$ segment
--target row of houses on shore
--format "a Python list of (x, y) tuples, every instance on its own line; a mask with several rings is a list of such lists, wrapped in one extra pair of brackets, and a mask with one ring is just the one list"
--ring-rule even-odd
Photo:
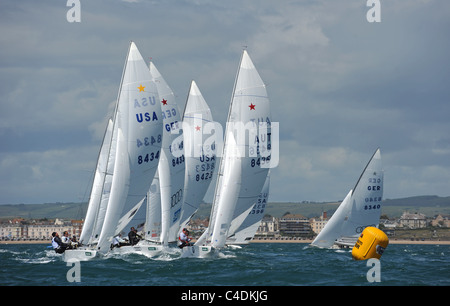
[(0, 224), (0, 240), (51, 240), (53, 232), (57, 232), (62, 236), (63, 231), (68, 231), (70, 237), (75, 236), (78, 238), (81, 233), (83, 224), (83, 220), (64, 220), (60, 219), (50, 220), (26, 220), (22, 218), (18, 218), (16, 219), (6, 220)]
[[(37, 220), (11, 219), (0, 223), (0, 240), (50, 240), (52, 232), (57, 232), (61, 234), (65, 231), (69, 232), (70, 237), (75, 236), (79, 238), (83, 224), (83, 220)], [(282, 236), (295, 237), (312, 238), (318, 234), (329, 220), (325, 211), (320, 217), (312, 218), (307, 218), (299, 214), (286, 214), (279, 218), (268, 216), (263, 218), (257, 231), (256, 236), (263, 237), (284, 237)], [(438, 227), (450, 227), (450, 223), (449, 216), (439, 215), (433, 218), (427, 218), (424, 214), (404, 212), (400, 218), (395, 220), (381, 219), (380, 224), (381, 228), (392, 229), (400, 228), (413, 229), (424, 228), (429, 226)], [(192, 221), (189, 226), (192, 234), (200, 234), (208, 225), (208, 220), (197, 219)]]
[[(280, 218), (276, 218), (267, 216), (262, 220), (256, 235), (261, 237), (268, 236), (291, 236), (312, 238), (318, 234), (329, 220), (325, 211), (320, 217), (312, 218), (307, 218), (301, 215), (295, 214), (287, 214)], [(449, 216), (445, 215), (439, 215), (433, 218), (427, 218), (424, 214), (404, 212), (401, 217), (395, 220), (384, 219), (380, 219), (380, 227), (388, 229), (417, 229), (431, 226), (436, 227), (450, 227), (450, 223)]]

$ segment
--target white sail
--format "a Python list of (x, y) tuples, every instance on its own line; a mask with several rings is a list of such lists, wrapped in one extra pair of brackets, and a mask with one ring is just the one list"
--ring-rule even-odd
[(238, 197), (241, 187), (241, 158), (233, 135), (231, 132), (227, 137), (225, 152), (222, 162), (224, 166), (223, 177), (221, 188), (227, 192), (223, 192), (222, 196), (217, 203), (217, 210), (212, 229), (211, 245), (216, 248), (220, 248), (224, 246), (228, 235), (229, 229), (237, 202)]
[[(140, 208), (145, 201), (146, 197), (140, 201), (127, 213), (119, 220), (117, 225), (116, 228), (114, 236), (122, 232), (125, 228), (132, 220), (136, 220), (135, 217)], [(139, 223), (133, 227), (137, 228), (138, 227)]]
[(115, 133), (114, 130), (118, 128), (113, 123), (112, 128), (111, 134), (109, 141), (110, 145), (109, 150), (106, 171), (104, 179), (102, 194), (99, 208), (92, 234), (88, 244), (92, 245), (97, 244), (103, 225), (109, 201), (112, 183), (116, 153), (117, 135), (117, 130)]
[(210, 141), (214, 136), (206, 137), (210, 134), (213, 127), (213, 120), (211, 112), (196, 83), (192, 81), (185, 107), (183, 118), (183, 126), (186, 170), (185, 179), (183, 205), (180, 227), (180, 231), (195, 213), (203, 199), (210, 185), (216, 166), (215, 141)]
[(338, 240), (344, 238), (357, 238), (366, 226), (378, 226), (380, 217), (383, 192), (383, 173), (381, 159), (380, 149), (377, 149), (368, 163), (355, 186), (347, 195), (336, 211), (312, 243), (312, 245), (324, 248), (330, 248)]
[(230, 235), (227, 241), (228, 244), (245, 244), (249, 243), (254, 236), (259, 226), (261, 221), (264, 216), (265, 209), (267, 204), (269, 194), (270, 178), (270, 174), (268, 174), (262, 190), (257, 200), (257, 201), (247, 214), (243, 214), (244, 216), (233, 219), (232, 223), (230, 227)]
[[(242, 172), (241, 176), (242, 185), (237, 202), (233, 217), (234, 219), (255, 204), (259, 196), (266, 179), (270, 165), (270, 134), (271, 124), (270, 105), (265, 85), (256, 69), (247, 52), (244, 50), (242, 57), (239, 71), (237, 76), (229, 118), (229, 124), (235, 135), (236, 142), (242, 157)], [(215, 195), (220, 197), (220, 189)]]
[(112, 129), (113, 125), (112, 120), (108, 120), (107, 127), (104, 136), (102, 145), (100, 150), (95, 173), (89, 201), (85, 219), (79, 241), (83, 244), (90, 244), (95, 225), (97, 220), (98, 220), (101, 201), (104, 189), (105, 179), (111, 142)]
[(155, 83), (159, 94), (164, 128), (161, 157), (159, 162), (157, 174), (152, 184), (159, 184), (161, 212), (161, 227), (160, 242), (166, 244), (170, 242), (176, 241), (182, 212), (183, 195), (185, 171), (185, 161), (181, 115), (174, 95), (171, 89), (153, 63), (151, 61), (149, 70), (153, 80)]
[(116, 234), (115, 230), (120, 218), (145, 197), (155, 173), (159, 161), (162, 138), (162, 131), (161, 108), (158, 94), (155, 84), (151, 80), (151, 76), (145, 63), (135, 44), (131, 42), (122, 80), (114, 122), (114, 132), (117, 136), (116, 151), (113, 176), (110, 196), (104, 222), (98, 244), (98, 250), (103, 253), (108, 252), (112, 237)]
[[(256, 202), (266, 180), (270, 166), (271, 145), (270, 141), (271, 125), (269, 100), (265, 86), (246, 50), (243, 51), (236, 79), (229, 111), (224, 144), (224, 153), (220, 164), (208, 230), (195, 245), (209, 244), (215, 248), (220, 248), (224, 246), (230, 229), (231, 221), (249, 210)], [(238, 157), (230, 156), (230, 152), (237, 153)]]
[(145, 225), (145, 240), (150, 241), (157, 243), (161, 243), (161, 224), (162, 220), (161, 203), (161, 194), (160, 189), (159, 178), (156, 174), (149, 189), (147, 200), (146, 220)]
[[(244, 50), (242, 56), (240, 66), (237, 74), (236, 81), (230, 108), (226, 135), (231, 131), (234, 133), (237, 146), (242, 157), (241, 186), (233, 214), (233, 219), (237, 217), (254, 205), (261, 191), (266, 179), (270, 165), (270, 152), (268, 148), (270, 145), (269, 139), (271, 119), (270, 118), (270, 104), (265, 86), (246, 50)], [(219, 200), (225, 190), (221, 188), (221, 182), (223, 175), (222, 169), (220, 169), (215, 195), (215, 199)]]

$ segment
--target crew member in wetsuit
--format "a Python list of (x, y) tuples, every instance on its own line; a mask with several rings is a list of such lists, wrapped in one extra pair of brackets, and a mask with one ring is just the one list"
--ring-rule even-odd
[(133, 245), (137, 244), (141, 238), (142, 237), (137, 234), (137, 230), (133, 227), (131, 227), (131, 230), (128, 235), (129, 241), (130, 244)]

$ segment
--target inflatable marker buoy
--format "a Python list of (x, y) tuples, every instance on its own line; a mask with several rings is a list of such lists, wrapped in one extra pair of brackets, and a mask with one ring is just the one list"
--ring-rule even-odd
[(383, 253), (389, 242), (387, 235), (379, 229), (374, 227), (366, 227), (361, 234), (352, 250), (352, 255), (353, 259), (358, 260), (365, 260), (370, 258), (374, 258), (379, 259)]

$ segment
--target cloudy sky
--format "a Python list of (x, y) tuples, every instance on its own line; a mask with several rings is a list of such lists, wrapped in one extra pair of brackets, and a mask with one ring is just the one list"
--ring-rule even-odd
[(129, 41), (133, 40), (146, 60), (152, 59), (177, 96), (179, 107), (183, 109), (191, 80), (195, 80), (211, 108), (214, 119), (221, 123), (225, 122), (237, 67), (244, 45), (267, 85), (272, 107), (272, 120), (280, 123), (280, 163), (272, 172), (270, 201), (340, 201), (354, 185), (373, 152), (380, 146), (385, 174), (384, 199), (421, 195), (450, 196), (450, 38), (450, 2), (439, 0), (381, 0), (381, 22), (369, 24), (366, 15), (369, 8), (366, 0), (301, 1), (239, 0), (154, 1), (138, 0), (81, 0), (80, 22), (68, 23), (66, 0), (1, 0), (0, 8), (0, 204), (86, 201), (107, 117), (111, 113), (117, 94)]

